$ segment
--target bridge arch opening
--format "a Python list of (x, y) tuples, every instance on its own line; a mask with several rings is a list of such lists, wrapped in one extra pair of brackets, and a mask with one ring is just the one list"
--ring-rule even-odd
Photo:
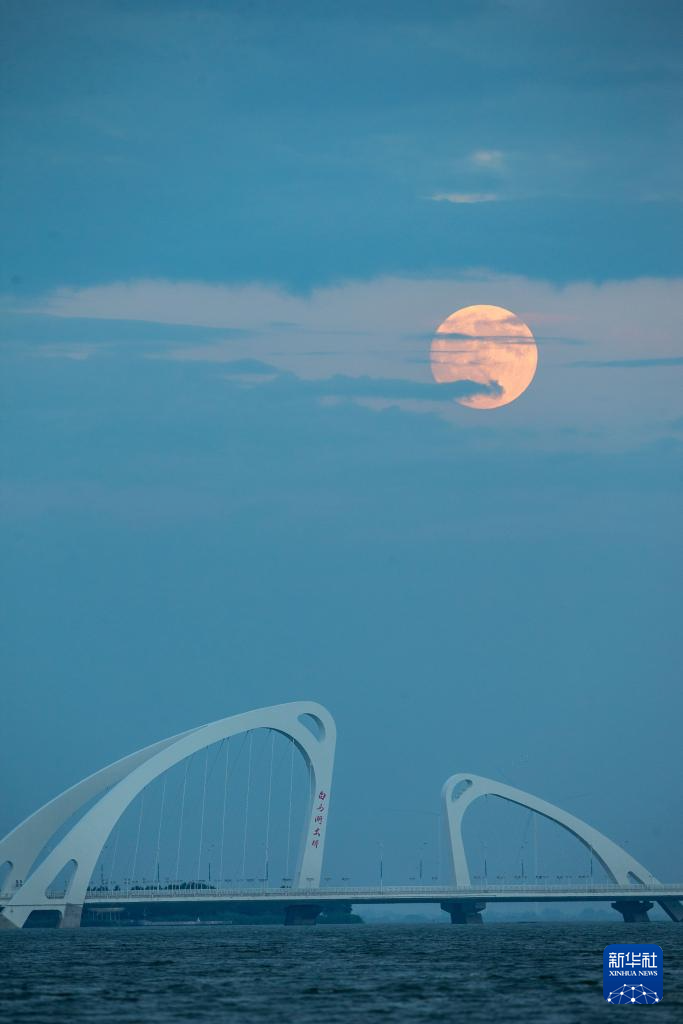
[(460, 798), (472, 785), (472, 781), (469, 779), (462, 779), (453, 786), (451, 793), (451, 800), (454, 802)]
[(293, 886), (301, 854), (300, 839), (310, 805), (310, 767), (297, 743), (275, 730), (260, 728), (216, 743), (189, 756), (155, 779), (128, 806), (108, 837), (89, 881), (89, 893), (149, 889), (179, 891)]
[(61, 897), (67, 898), (73, 883), (78, 865), (76, 860), (72, 858), (55, 874), (52, 880), (45, 888), (45, 895), (50, 899)]
[(57, 909), (41, 908), (32, 910), (29, 914), (23, 927), (26, 928), (58, 928), (62, 921), (63, 916), (61, 910)]
[(325, 740), (325, 726), (320, 717), (310, 713), (306, 713), (298, 716), (299, 722), (319, 741)]
[(472, 802), (462, 816), (461, 831), (472, 886), (551, 886), (570, 885), (576, 887), (610, 884), (610, 878), (598, 859), (586, 845), (559, 824), (533, 810), (500, 798), (493, 794)]
[[(597, 861), (606, 872), (610, 882), (625, 886), (633, 886), (633, 879), (649, 878), (652, 882), (654, 876), (620, 846), (578, 817), (539, 797), (506, 784), (482, 777), (462, 773), (450, 777), (443, 786), (442, 797), (446, 819), (453, 880), (457, 886), (471, 887), (472, 881), (463, 838), (463, 819), (471, 804), (483, 797), (493, 796), (510, 803), (525, 808), (558, 825), (579, 840), (590, 853), (591, 862)], [(464, 780), (472, 784), (465, 789), (460, 788), (460, 796), (454, 801), (451, 796)]]

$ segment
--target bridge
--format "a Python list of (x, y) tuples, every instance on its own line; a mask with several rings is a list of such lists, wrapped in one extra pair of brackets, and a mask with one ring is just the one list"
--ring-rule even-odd
[[(396, 905), (437, 904), (450, 915), (452, 923), (482, 923), (481, 913), (489, 904), (524, 903), (608, 902), (628, 922), (645, 922), (655, 902), (669, 906), (683, 898), (683, 885), (658, 884), (627, 890), (621, 886), (574, 886), (508, 885), (477, 887), (427, 886), (321, 887), (317, 889), (268, 889), (202, 890), (194, 892), (154, 889), (126, 891), (92, 891), (87, 894), (84, 905), (86, 912), (108, 915), (121, 910), (138, 910), (137, 920), (156, 907), (184, 904), (188, 911), (188, 918), (200, 920), (207, 907), (213, 908), (223, 904), (247, 913), (276, 912), (281, 914), (286, 923), (314, 923), (319, 915), (331, 909), (346, 912), (351, 908), (372, 905)], [(675, 921), (683, 919), (670, 914)]]
[[(373, 904), (438, 904), (454, 923), (478, 923), (488, 904), (555, 902), (608, 902), (627, 921), (648, 921), (648, 912), (656, 902), (673, 921), (683, 922), (683, 884), (662, 883), (624, 849), (579, 818), (542, 799), (508, 785), (467, 773), (454, 774), (444, 783), (441, 796), (449, 856), (448, 881), (442, 885), (357, 887), (320, 885), (331, 796), (336, 730), (331, 714), (319, 704), (301, 701), (264, 708), (225, 718), (154, 743), (94, 773), (45, 804), (0, 840), (0, 927), (21, 928), (43, 922), (66, 927), (79, 927), (84, 910), (91, 917), (130, 913), (145, 916), (147, 909), (182, 907), (197, 917), (208, 905), (230, 907), (253, 914), (276, 911), (287, 924), (313, 923), (323, 911)], [(607, 885), (473, 885), (462, 835), (463, 815), (475, 800), (489, 795), (524, 808), (559, 825), (581, 842), (609, 879)], [(252, 885), (225, 885), (226, 813), (235, 782), (231, 775), (230, 740), (241, 735), (246, 782), (241, 847), (241, 883), (245, 882), (254, 776), (254, 735), (265, 730), (269, 755), (264, 779), (265, 805), (258, 808), (265, 827), (262, 874)], [(195, 802), (198, 818), (198, 840), (195, 881), (179, 881), (190, 764), (203, 751), (203, 786)], [(114, 881), (115, 844), (106, 880), (102, 857), (114, 830), (136, 799), (140, 802), (131, 875), (122, 886)], [(146, 799), (157, 780), (161, 780), (155, 850), (155, 879), (134, 885)], [(285, 885), (271, 885), (271, 839), (275, 829), (274, 787), (284, 779), (288, 815), (277, 828), (286, 838)], [(179, 805), (179, 822), (174, 880), (160, 883), (160, 856), (165, 815), (171, 803)], [(296, 752), (303, 765), (302, 825), (293, 874), (289, 876)], [(204, 857), (219, 846), (219, 881), (211, 883), (211, 860), (208, 864), (209, 883), (199, 880)], [(207, 812), (209, 782), (216, 774), (223, 781), (216, 813)], [(275, 738), (287, 740), (291, 754), (288, 773), (276, 761)], [(167, 777), (181, 765), (178, 800), (167, 799)], [(216, 826), (216, 843), (207, 844), (208, 819)], [(98, 863), (100, 867), (99, 885), (93, 883)]]

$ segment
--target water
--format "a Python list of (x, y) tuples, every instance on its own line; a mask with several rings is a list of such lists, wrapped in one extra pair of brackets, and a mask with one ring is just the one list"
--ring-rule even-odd
[(655, 1009), (635, 1012), (654, 1013), (659, 1023), (683, 1020), (683, 925), (668, 924), (491, 924), (482, 926), (404, 925), (285, 927), (202, 926), (175, 928), (0, 931), (0, 1019), (9, 1022), (159, 1022), (307, 1022), (428, 1021), (532, 1021), (567, 1022), (603, 1020), (632, 1010), (608, 1006), (602, 999), (602, 950), (610, 942), (656, 942), (664, 948), (664, 1002)]

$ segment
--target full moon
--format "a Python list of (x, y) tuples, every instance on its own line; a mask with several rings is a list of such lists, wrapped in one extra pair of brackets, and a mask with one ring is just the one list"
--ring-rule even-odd
[(491, 409), (504, 406), (514, 401), (528, 388), (536, 372), (538, 357), (537, 346), (530, 328), (514, 313), (502, 307), (490, 305), (472, 305), (456, 311), (440, 324), (432, 341), (430, 357), (432, 375), (437, 383), (469, 381), (492, 388), (489, 393), (483, 391), (455, 399), (462, 405), (479, 409)]

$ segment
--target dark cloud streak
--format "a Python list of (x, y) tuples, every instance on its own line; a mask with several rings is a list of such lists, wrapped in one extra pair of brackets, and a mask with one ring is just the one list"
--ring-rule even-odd
[(440, 384), (415, 382), (408, 380), (373, 378), (368, 376), (353, 377), (345, 375), (334, 375), (328, 378), (313, 380), (305, 380), (292, 374), (283, 374), (269, 386), (280, 393), (290, 391), (298, 395), (303, 394), (320, 398), (357, 399), (400, 401), (446, 402), (476, 395), (498, 396), (504, 392), (498, 381), (483, 384), (470, 380), (464, 380)]
[(641, 358), (594, 361), (589, 360), (573, 362), (568, 365), (574, 368), (595, 368), (599, 369), (608, 368), (638, 369), (643, 368), (654, 368), (683, 366), (683, 357), (645, 357)]

